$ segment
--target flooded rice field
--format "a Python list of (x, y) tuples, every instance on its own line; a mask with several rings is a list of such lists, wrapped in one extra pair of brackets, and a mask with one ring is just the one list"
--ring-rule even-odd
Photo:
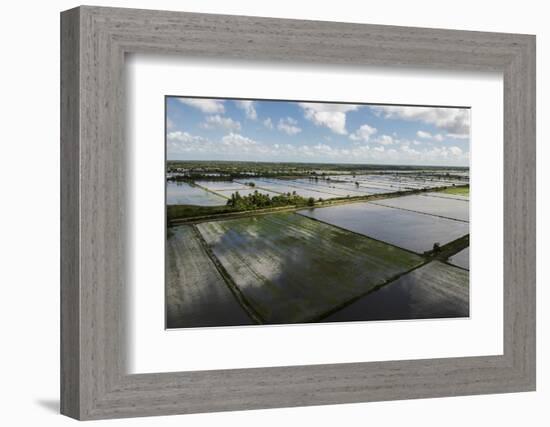
[(220, 274), (213, 264), (202, 246), (195, 230), (190, 226), (185, 225), (172, 228), (167, 238), (166, 311), (166, 328), (243, 325), (254, 324), (231, 292)]
[(468, 270), (470, 269), (470, 251), (469, 247), (464, 249), (456, 254), (450, 257), (448, 260), (449, 263), (465, 269)]
[(237, 182), (231, 181), (197, 181), (194, 183), (211, 191), (215, 191), (220, 190), (224, 191), (229, 190), (240, 190), (250, 188), (249, 186)]
[(359, 186), (354, 183), (346, 182), (334, 182), (323, 180), (317, 180), (304, 178), (295, 180), (298, 185), (306, 185), (314, 189), (321, 191), (335, 192), (336, 194), (340, 194), (354, 196), (360, 196), (379, 193), (385, 191), (382, 189), (368, 189), (365, 187)]
[[(168, 328), (323, 322), (469, 317), (469, 247), (445, 259), (455, 245), (448, 246), (440, 255), (426, 254), (437, 243), (442, 246), (469, 234), (469, 197), (468, 176), (381, 172), (377, 173), (285, 176), (269, 177), (239, 175), (241, 179), (225, 180), (204, 174), (194, 182), (166, 182), (167, 205), (192, 205), (169, 207), (179, 222), (172, 222), (167, 231), (166, 256), (166, 324)], [(248, 204), (244, 209), (227, 203), (236, 191), (243, 197), (257, 192), (272, 197), (288, 193), (315, 199), (317, 207), (299, 208), (292, 204), (277, 207), (278, 213), (257, 213)], [(366, 201), (345, 198), (383, 195)], [(393, 193), (422, 190), (414, 195)], [(312, 203), (302, 200), (300, 206)]]
[(422, 258), (416, 255), (377, 241), (291, 213), (281, 213), (221, 221), (202, 222), (196, 226), (207, 244), (247, 301), (265, 323), (289, 323), (315, 321), (338, 306), (365, 293), (395, 276), (421, 264)]
[(469, 201), (469, 196), (467, 196), (456, 194), (450, 194), (443, 192), (430, 192), (422, 194), (427, 197), (436, 197), (450, 199), (466, 201)]
[[(196, 186), (181, 182), (176, 184), (168, 181), (168, 204), (193, 204), (201, 206), (212, 206), (223, 203), (215, 195), (228, 199), (236, 190), (242, 195), (250, 194), (256, 189), (271, 196), (278, 194), (295, 193), (301, 197), (328, 200), (339, 198), (366, 196), (376, 194), (390, 194), (401, 191), (422, 190), (445, 186), (465, 183), (458, 180), (441, 180), (429, 179), (417, 176), (371, 175), (351, 175), (347, 174), (317, 177), (287, 178), (278, 178), (256, 177), (224, 181), (196, 181)], [(461, 200), (468, 200), (464, 196), (449, 194), (444, 194), (440, 197)], [(439, 193), (427, 193), (433, 196)]]
[(169, 181), (166, 185), (166, 201), (167, 205), (186, 205), (209, 206), (216, 206), (225, 205), (227, 201), (224, 197), (214, 194), (196, 186), (193, 186), (184, 182), (173, 182)]
[(427, 197), (423, 195), (410, 195), (393, 198), (389, 198), (373, 202), (374, 204), (413, 211), (467, 222), (469, 221), (469, 205), (468, 201), (445, 197)]
[(470, 233), (468, 223), (375, 204), (368, 202), (362, 203), (353, 203), (331, 207), (315, 208), (300, 210), (298, 213), (316, 220), (380, 240), (417, 253), (422, 253), (433, 249), (433, 243), (446, 244)]
[(468, 180), (454, 179), (448, 178), (444, 179), (410, 174), (367, 174), (365, 175), (348, 175), (344, 176), (340, 175), (332, 176), (327, 177), (332, 181), (340, 181), (357, 182), (363, 185), (374, 185), (385, 186), (391, 188), (414, 189), (425, 189), (445, 186), (462, 185), (467, 184)]
[(335, 192), (326, 191), (322, 188), (314, 188), (310, 186), (298, 183), (291, 180), (267, 179), (254, 179), (246, 181), (255, 183), (255, 188), (262, 189), (275, 192), (280, 194), (295, 193), (300, 196), (306, 198), (312, 197), (317, 200), (320, 198), (324, 200), (334, 198), (345, 197), (347, 194), (338, 194)]
[(467, 271), (437, 261), (433, 261), (400, 277), (399, 279), (372, 292), (323, 319), (323, 322), (413, 319), (434, 318), (469, 317), (469, 276)]

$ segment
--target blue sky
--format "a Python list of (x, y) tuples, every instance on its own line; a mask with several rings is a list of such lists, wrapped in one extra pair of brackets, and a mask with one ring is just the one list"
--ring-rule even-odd
[(357, 104), (311, 103), (287, 101), (235, 100), (178, 97), (168, 97), (166, 102), (167, 108), (167, 160), (239, 160), (243, 161), (395, 164), (469, 166), (470, 120), (470, 110), (458, 108), (387, 106)]

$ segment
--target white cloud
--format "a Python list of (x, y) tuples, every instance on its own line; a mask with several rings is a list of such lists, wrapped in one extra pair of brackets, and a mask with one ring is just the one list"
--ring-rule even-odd
[(286, 118), (280, 119), (278, 125), (277, 124), (277, 129), (286, 133), (289, 135), (294, 135), (302, 131), (302, 129), (296, 125), (299, 123), (294, 119), (290, 117)]
[(433, 125), (450, 133), (462, 135), (469, 133), (470, 121), (470, 113), (469, 109), (463, 108), (422, 107), (380, 106), (370, 107), (377, 111), (383, 113), (386, 118), (399, 118), (414, 121), (418, 120)]
[(299, 103), (299, 105), (304, 111), (304, 116), (318, 126), (323, 126), (327, 127), (335, 133), (343, 135), (347, 134), (346, 125), (346, 112), (357, 110), (359, 107), (358, 105), (346, 104), (316, 103)]
[(199, 142), (205, 139), (199, 136), (194, 136), (192, 135), (187, 132), (177, 131), (172, 131), (174, 132), (169, 132), (167, 135), (167, 140), (170, 142), (186, 142), (184, 143), (193, 142)]
[(169, 156), (172, 153), (208, 153), (211, 149), (211, 145), (209, 141), (203, 137), (192, 135), (187, 132), (177, 131), (172, 131), (167, 134), (167, 151)]
[(446, 136), (450, 138), (457, 139), (469, 139), (470, 135), (467, 133), (463, 134), (447, 133)]
[(372, 147), (367, 144), (355, 145), (349, 145), (347, 149), (341, 144), (328, 144), (323, 142), (311, 145), (301, 144), (268, 144), (257, 141), (237, 133), (232, 132), (217, 140), (212, 140), (199, 136), (192, 135), (187, 132), (175, 131), (168, 133), (168, 159), (181, 157), (208, 160), (218, 159), (237, 160), (258, 160), (273, 159), (273, 161), (292, 161), (305, 160), (312, 161), (395, 164), (440, 165), (467, 165), (469, 160), (469, 152), (461, 150), (458, 146), (444, 147), (439, 146), (427, 148), (415, 145), (415, 141), (395, 140), (391, 146), (379, 145)]
[(444, 138), (442, 134), (432, 134), (429, 132), (420, 130), (416, 132), (417, 137), (425, 139), (432, 139), (437, 141), (440, 142), (444, 140)]
[(239, 101), (235, 101), (236, 106), (241, 109), (244, 110), (245, 114), (248, 119), (255, 120), (257, 119), (257, 113), (255, 109), (255, 101), (243, 100), (237, 100)]
[(167, 146), (168, 158), (173, 158), (183, 154), (206, 159), (213, 159), (223, 157), (232, 158), (229, 156), (236, 156), (237, 158), (244, 153), (248, 154), (251, 153), (259, 155), (269, 152), (269, 148), (247, 137), (232, 132), (218, 140), (213, 140), (199, 136), (193, 135), (187, 132), (175, 131), (167, 134)]
[(390, 145), (394, 143), (394, 141), (393, 137), (385, 134), (377, 138), (373, 142), (384, 145)]
[(431, 133), (424, 131), (420, 130), (416, 132), (417, 137), (427, 139), (431, 139), (432, 137)]
[(350, 134), (350, 139), (351, 139), (355, 141), (361, 141), (368, 142), (370, 137), (376, 133), (377, 133), (377, 129), (368, 125), (369, 124), (365, 124), (361, 126), (354, 132), (355, 133)]
[(167, 130), (171, 130), (174, 129), (175, 125), (173, 121), (168, 117), (167, 116), (166, 122), (166, 126)]
[(224, 113), (225, 109), (222, 100), (209, 99), (187, 98), (177, 98), (182, 103), (194, 107), (205, 113), (213, 114), (216, 113)]
[(449, 150), (454, 156), (458, 156), (462, 154), (462, 150), (458, 147), (457, 146), (453, 146), (449, 148)]
[(402, 144), (400, 148), (402, 152), (406, 153), (407, 155), (411, 155), (416, 156), (421, 153), (419, 151), (413, 148), (412, 148), (407, 144)]
[(214, 115), (212, 116), (207, 116), (204, 122), (200, 124), (200, 127), (204, 129), (220, 128), (228, 130), (241, 130), (241, 125), (239, 122), (227, 117), (223, 117), (219, 115)]
[(267, 128), (271, 130), (274, 128), (273, 123), (271, 119), (272, 118), (268, 118), (263, 121), (263, 125)]
[(258, 144), (257, 142), (247, 137), (231, 132), (230, 134), (226, 135), (222, 138), (222, 144), (229, 147), (247, 149)]

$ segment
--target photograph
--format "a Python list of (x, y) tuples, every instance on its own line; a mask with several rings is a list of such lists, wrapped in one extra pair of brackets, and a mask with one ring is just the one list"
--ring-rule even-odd
[[(467, 0), (454, 9), (408, 2), (315, 4), (247, 3), (202, 0), (197, 2), (146, 3), (130, 8), (122, 2), (99, 6), (64, 4), (58, 17), (50, 3), (8, 7), (7, 22), (17, 66), (5, 67), (11, 119), (7, 121), (5, 181), (17, 197), (5, 205), (15, 213), (5, 221), (9, 254), (21, 252), (21, 262), (8, 262), (6, 325), (14, 343), (7, 352), (9, 407), (6, 417), (27, 425), (59, 425), (77, 420), (106, 420), (131, 427), (151, 420), (160, 427), (197, 421), (201, 426), (315, 424), (320, 427), (365, 420), (386, 425), (437, 426), (444, 420), (463, 427), (476, 414), (504, 427), (546, 418), (550, 370), (541, 370), (540, 325), (548, 324), (540, 292), (544, 278), (544, 213), (545, 158), (539, 156), (546, 110), (540, 110), (540, 78), (550, 75), (543, 45), (550, 32), (541, 6), (519, 7), (500, 3), (498, 9)], [(38, 170), (40, 189), (31, 198), (42, 209), (39, 224), (26, 189), (36, 187)], [(41, 65), (38, 79), (28, 78), (32, 63)], [(30, 115), (29, 99), (44, 101)], [(19, 14), (33, 31), (20, 31)], [(40, 132), (39, 138), (26, 138), (28, 128)], [(23, 333), (38, 330), (32, 340)]]
[(420, 319), (463, 318), (470, 317), (469, 238), (470, 107), (464, 106), (438, 106), (260, 99), (214, 98), (169, 95), (165, 97), (166, 190), (165, 301), (166, 329), (336, 322), (389, 321)]

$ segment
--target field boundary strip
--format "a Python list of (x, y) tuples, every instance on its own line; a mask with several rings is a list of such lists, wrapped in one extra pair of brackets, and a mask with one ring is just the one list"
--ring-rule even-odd
[(256, 324), (265, 324), (265, 321), (248, 301), (225, 268), (216, 256), (196, 226), (191, 225), (193, 231), (196, 235), (199, 242), (205, 251), (211, 261), (220, 274), (230, 291), (235, 297), (238, 302), (250, 317)]
[[(193, 224), (203, 222), (236, 218), (257, 215), (279, 212), (292, 211), (296, 211), (308, 208), (307, 206), (302, 206), (290, 205), (281, 207), (242, 211), (230, 212), (184, 218), (175, 218), (170, 220), (168, 226), (175, 226), (189, 223)], [(363, 196), (344, 197), (332, 199), (323, 200), (323, 202), (318, 202), (310, 208), (321, 208), (339, 205), (374, 201), (400, 197), (444, 189), (449, 187), (434, 189), (421, 189), (406, 191), (384, 193), (372, 194), (367, 194)]]
[[(363, 238), (372, 240), (395, 248), (418, 256), (423, 256), (422, 253), (415, 252), (409, 249), (401, 247), (396, 245), (364, 234), (353, 230), (348, 229), (344, 227), (316, 218), (312, 217), (296, 212), (296, 214), (313, 221), (317, 221), (318, 222), (338, 229), (359, 236)], [(304, 210), (303, 208), (299, 210)]]
[[(361, 298), (365, 297), (370, 294), (377, 291), (386, 286), (390, 285), (402, 277), (435, 261), (442, 262), (450, 267), (455, 268), (469, 272), (469, 270), (463, 268), (449, 263), (448, 258), (463, 250), (469, 246), (469, 234), (456, 239), (443, 246), (437, 255), (423, 255), (415, 254), (420, 256), (424, 260), (420, 264), (404, 272), (399, 273), (386, 281), (376, 286), (362, 294), (351, 299), (326, 313), (319, 316), (315, 321), (320, 322), (325, 318), (335, 313), (352, 304)], [(398, 247), (384, 242), (382, 242), (391, 246)], [(370, 237), (362, 235), (364, 237), (370, 238)], [(457, 245), (459, 249), (455, 249)], [(453, 253), (448, 254), (450, 251)]]
[(220, 194), (208, 188), (196, 183), (197, 182), (193, 182), (193, 186), (194, 185), (200, 188), (205, 191), (213, 194), (219, 197), (221, 197), (227, 200), (230, 198), (222, 194)]
[[(443, 199), (447, 199), (460, 201), (469, 203), (469, 198), (463, 198), (465, 199), (460, 198), (443, 196), (439, 195), (431, 194), (423, 194), (423, 196), (427, 197), (431, 197)], [(454, 195), (451, 193), (443, 193), (449, 195)], [(467, 196), (462, 196), (465, 197)]]
[[(406, 208), (393, 206), (389, 206), (381, 203), (377, 203), (376, 201), (371, 201), (367, 203), (370, 203), (379, 206), (406, 211), (415, 213), (425, 215), (451, 220), (466, 223), (470, 224), (469, 223), (469, 221), (462, 220), (441, 215), (424, 212)], [(450, 200), (454, 200), (456, 199), (452, 199)]]

